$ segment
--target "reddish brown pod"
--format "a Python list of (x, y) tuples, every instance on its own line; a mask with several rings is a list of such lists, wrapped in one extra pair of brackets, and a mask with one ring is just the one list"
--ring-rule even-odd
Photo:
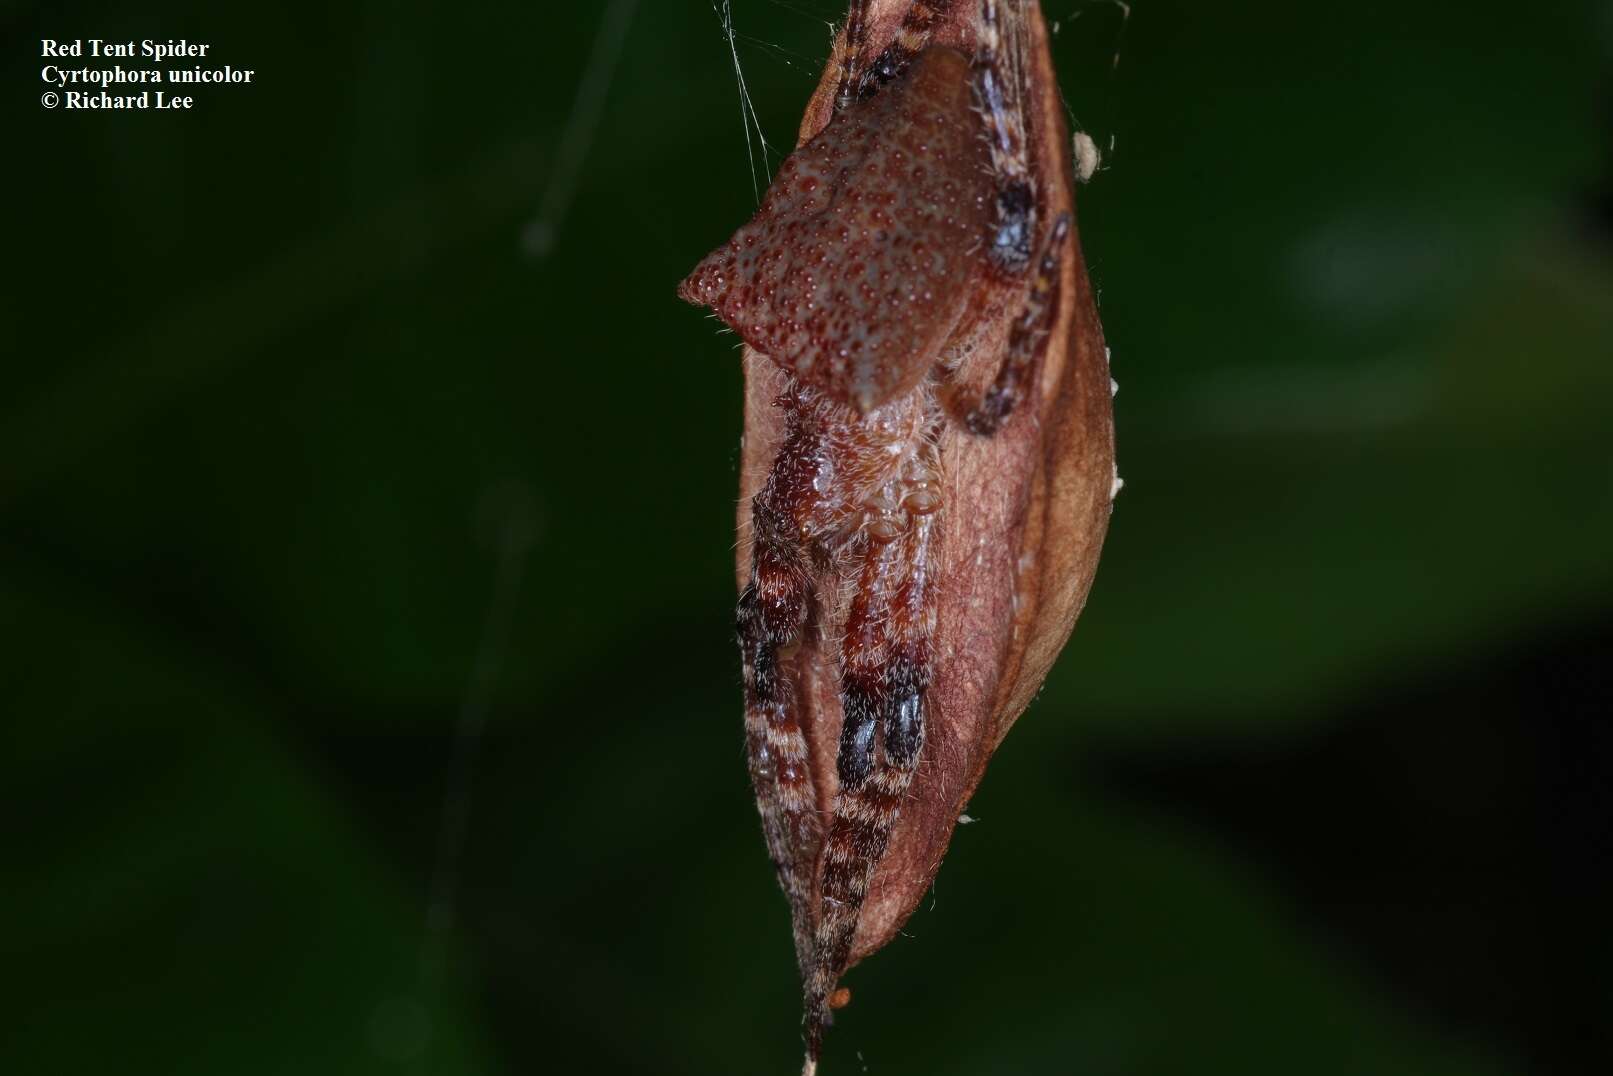
[(931, 885), (959, 816), (998, 744), (1035, 693), (1069, 635), (1092, 582), (1116, 484), (1107, 355), (1074, 224), (1072, 147), (1036, 0), (854, 0), (819, 88), (807, 106), (797, 150), (783, 163), (756, 216), (696, 267), (679, 288), (684, 299), (710, 307), (745, 341), (746, 404), (738, 574), (747, 753), (768, 850), (790, 905), (804, 997), (807, 1073), (815, 1070), (823, 1030), (850, 995), (838, 983), (845, 970), (892, 939)]

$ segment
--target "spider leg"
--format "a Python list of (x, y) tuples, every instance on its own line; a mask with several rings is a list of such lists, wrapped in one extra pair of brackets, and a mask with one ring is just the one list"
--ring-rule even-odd
[(980, 32), (974, 63), (974, 79), (991, 158), (991, 168), (996, 183), (995, 224), (989, 247), (991, 261), (1007, 273), (1019, 273), (1029, 264), (1031, 237), (1036, 232), (1036, 194), (1029, 172), (1023, 114), (1019, 103), (1020, 59), (1016, 53), (1003, 50), (997, 0), (981, 0)]
[(867, 11), (870, 0), (855, 0), (848, 18), (846, 36), (846, 52), (842, 62), (842, 73), (836, 99), (836, 110), (841, 111), (859, 98), (867, 96), (902, 73), (914, 57), (928, 46), (934, 27), (950, 10), (957, 0), (912, 0), (895, 37), (887, 47), (864, 68), (862, 56), (867, 46)]
[(819, 432), (799, 420), (794, 422), (766, 483), (752, 500), (751, 574), (737, 606), (736, 626), (744, 674), (745, 724), (749, 766), (768, 850), (789, 903), (796, 928), (797, 955), (804, 973), (811, 939), (807, 933), (809, 888), (820, 832), (798, 699), (779, 652), (800, 640), (810, 614), (813, 597), (813, 579), (802, 526), (819, 502), (812, 480), (819, 447)]
[(844, 111), (857, 97), (864, 74), (862, 67), (862, 54), (866, 45), (868, 20), (868, 10), (871, 0), (852, 0), (844, 33), (844, 47), (839, 84), (836, 94), (836, 112)]
[(935, 627), (934, 552), (940, 505), (934, 441), (921, 454), (922, 478), (908, 480), (901, 508), (903, 530), (887, 538), (874, 526), (847, 621), (841, 656), (841, 691), (844, 717), (837, 761), (839, 789), (825, 846), (821, 884), (822, 912), (816, 928), (805, 988), (805, 1021), (809, 1063), (817, 1058), (823, 1029), (830, 1021), (830, 998), (849, 961), (870, 879), (883, 857), (923, 749), (931, 662), (930, 641)]
[(949, 408), (973, 434), (987, 436), (995, 434), (1023, 397), (1033, 389), (1040, 363), (1046, 352), (1060, 281), (1060, 258), (1070, 230), (1071, 216), (1066, 212), (1057, 218), (1045, 242), (1023, 309), (1010, 329), (1006, 354), (992, 383), (977, 401), (963, 401), (955, 385), (949, 396)]

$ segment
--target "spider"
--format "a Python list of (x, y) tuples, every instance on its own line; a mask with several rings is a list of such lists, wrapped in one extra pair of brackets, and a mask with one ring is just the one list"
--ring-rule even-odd
[(920, 767), (959, 750), (936, 741), (936, 684), (964, 660), (937, 648), (938, 627), (968, 579), (968, 566), (946, 562), (947, 529), (968, 527), (971, 513), (950, 471), (952, 457), (1038, 416), (1021, 404), (1035, 393), (1065, 275), (1073, 222), (1055, 188), (1069, 167), (1050, 160), (1039, 132), (1063, 121), (1048, 104), (1058, 91), (1032, 87), (1028, 51), (1046, 45), (1035, 0), (853, 0), (819, 104), (828, 121), (782, 164), (755, 217), (697, 266), (678, 290), (690, 302), (709, 307), (750, 346), (746, 374), (774, 397), (772, 463), (749, 505), (748, 557), (737, 612), (748, 760), (771, 859), (791, 907), (804, 996), (807, 1073), (814, 1070), (841, 976), (852, 961), (883, 944), (910, 910), (870, 902), (870, 890)]

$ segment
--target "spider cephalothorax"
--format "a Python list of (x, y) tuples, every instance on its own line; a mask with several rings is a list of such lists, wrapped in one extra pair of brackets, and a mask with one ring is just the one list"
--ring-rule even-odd
[(803, 122), (802, 145), (783, 163), (756, 216), (699, 265), (679, 289), (685, 299), (711, 307), (747, 343), (746, 469), (738, 633), (743, 663), (748, 757), (768, 847), (791, 907), (805, 998), (808, 1069), (813, 1068), (841, 973), (893, 936), (933, 877), (961, 808), (1005, 730), (1028, 701), (1068, 633), (1091, 578), (1111, 499), (1112, 449), (1106, 357), (1073, 233), (1069, 153), (1039, 10), (1034, 0), (857, 0), (836, 43), (835, 58)]

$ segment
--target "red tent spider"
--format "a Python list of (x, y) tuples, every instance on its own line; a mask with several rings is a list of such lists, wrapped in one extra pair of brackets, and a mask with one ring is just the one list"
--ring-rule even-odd
[[(748, 575), (737, 608), (749, 764), (770, 855), (791, 905), (804, 994), (808, 1071), (813, 1070), (839, 978), (853, 960), (884, 943), (912, 908), (880, 908), (874, 922), (865, 917), (872, 878), (884, 859), (915, 774), (938, 750), (932, 688), (949, 654), (936, 652), (937, 623), (946, 616), (940, 548), (954, 515), (947, 446), (959, 435), (989, 439), (1006, 429), (1035, 393), (1065, 274), (1072, 219), (1048, 188), (1069, 182), (1067, 162), (1054, 162), (1027, 131), (1062, 119), (1046, 114), (1057, 87), (1034, 86), (1026, 55), (1035, 0), (951, 0), (912, 0), (895, 20), (886, 0), (854, 0), (839, 45), (829, 122), (782, 164), (755, 217), (697, 267), (679, 288), (684, 299), (709, 307), (775, 368), (780, 432), (770, 470), (751, 502)], [(805, 685), (811, 679), (837, 684), (838, 706), (822, 704)]]

